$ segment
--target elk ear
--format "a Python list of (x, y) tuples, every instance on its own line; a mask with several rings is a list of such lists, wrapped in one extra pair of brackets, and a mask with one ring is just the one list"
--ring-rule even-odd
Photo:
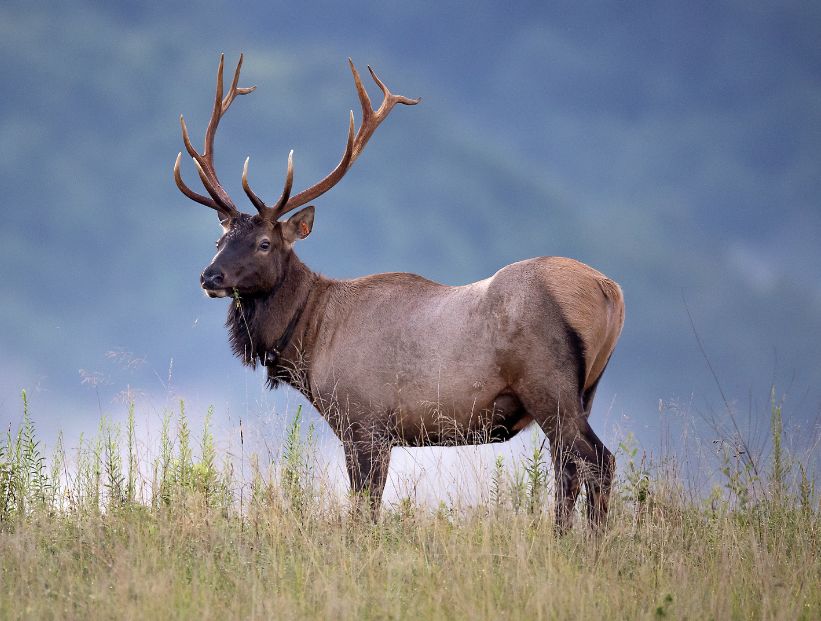
[(309, 235), (312, 229), (315, 210), (313, 206), (308, 206), (295, 214), (282, 224), (283, 237), (288, 243), (292, 243), (299, 239), (303, 239)]

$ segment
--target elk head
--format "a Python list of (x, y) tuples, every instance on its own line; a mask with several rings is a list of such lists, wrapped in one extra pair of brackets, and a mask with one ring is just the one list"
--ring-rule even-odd
[(341, 161), (325, 178), (298, 194), (291, 196), (293, 177), (293, 150), (289, 155), (284, 190), (275, 204), (268, 205), (252, 190), (248, 182), (248, 157), (245, 161), (242, 176), (242, 187), (258, 213), (252, 216), (239, 211), (217, 178), (213, 160), (215, 134), (220, 120), (237, 96), (251, 93), (256, 87), (240, 88), (238, 84), (243, 59), (240, 55), (229, 92), (223, 96), (223, 76), (224, 54), (219, 63), (216, 92), (212, 114), (206, 130), (203, 152), (199, 153), (192, 146), (184, 120), (180, 117), (184, 145), (193, 162), (208, 196), (193, 191), (182, 180), (180, 169), (182, 151), (178, 154), (174, 167), (174, 178), (179, 190), (189, 198), (216, 210), (224, 231), (217, 243), (217, 254), (201, 275), (201, 286), (209, 297), (224, 297), (233, 293), (244, 295), (266, 294), (274, 290), (282, 279), (296, 240), (305, 238), (313, 230), (314, 206), (307, 206), (284, 221), (281, 217), (322, 195), (338, 183), (357, 158), (376, 129), (397, 103), (413, 106), (421, 100), (392, 94), (369, 66), (368, 70), (385, 97), (378, 109), (374, 110), (353, 62), (348, 58), (362, 110), (362, 124), (354, 135), (354, 116), (351, 110), (346, 147)]

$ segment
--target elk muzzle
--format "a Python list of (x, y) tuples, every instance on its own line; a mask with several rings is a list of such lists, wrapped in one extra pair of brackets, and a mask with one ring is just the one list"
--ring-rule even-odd
[(200, 278), (201, 286), (209, 297), (225, 297), (227, 293), (225, 285), (225, 276), (221, 269), (217, 268), (212, 264), (207, 267), (202, 273)]

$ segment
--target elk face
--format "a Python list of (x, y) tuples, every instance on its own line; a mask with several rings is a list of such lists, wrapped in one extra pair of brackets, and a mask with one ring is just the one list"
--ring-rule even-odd
[(282, 282), (295, 241), (306, 237), (311, 232), (314, 218), (314, 206), (308, 206), (285, 221), (272, 221), (264, 216), (241, 214), (224, 222), (224, 233), (217, 243), (217, 253), (200, 277), (201, 286), (208, 296), (214, 298), (230, 296), (235, 292), (241, 295), (257, 295), (270, 293)]

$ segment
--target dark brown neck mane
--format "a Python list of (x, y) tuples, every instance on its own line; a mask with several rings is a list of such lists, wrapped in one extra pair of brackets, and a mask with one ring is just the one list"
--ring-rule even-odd
[(267, 367), (269, 387), (275, 388), (282, 380), (303, 392), (307, 384), (305, 374), (307, 370), (302, 361), (304, 338), (310, 314), (305, 312), (315, 284), (320, 278), (302, 263), (296, 255), (291, 253), (286, 260), (282, 278), (271, 291), (257, 295), (241, 295), (234, 298), (229, 307), (226, 323), (229, 333), (229, 341), (234, 353), (244, 364), (253, 368), (259, 363)]

